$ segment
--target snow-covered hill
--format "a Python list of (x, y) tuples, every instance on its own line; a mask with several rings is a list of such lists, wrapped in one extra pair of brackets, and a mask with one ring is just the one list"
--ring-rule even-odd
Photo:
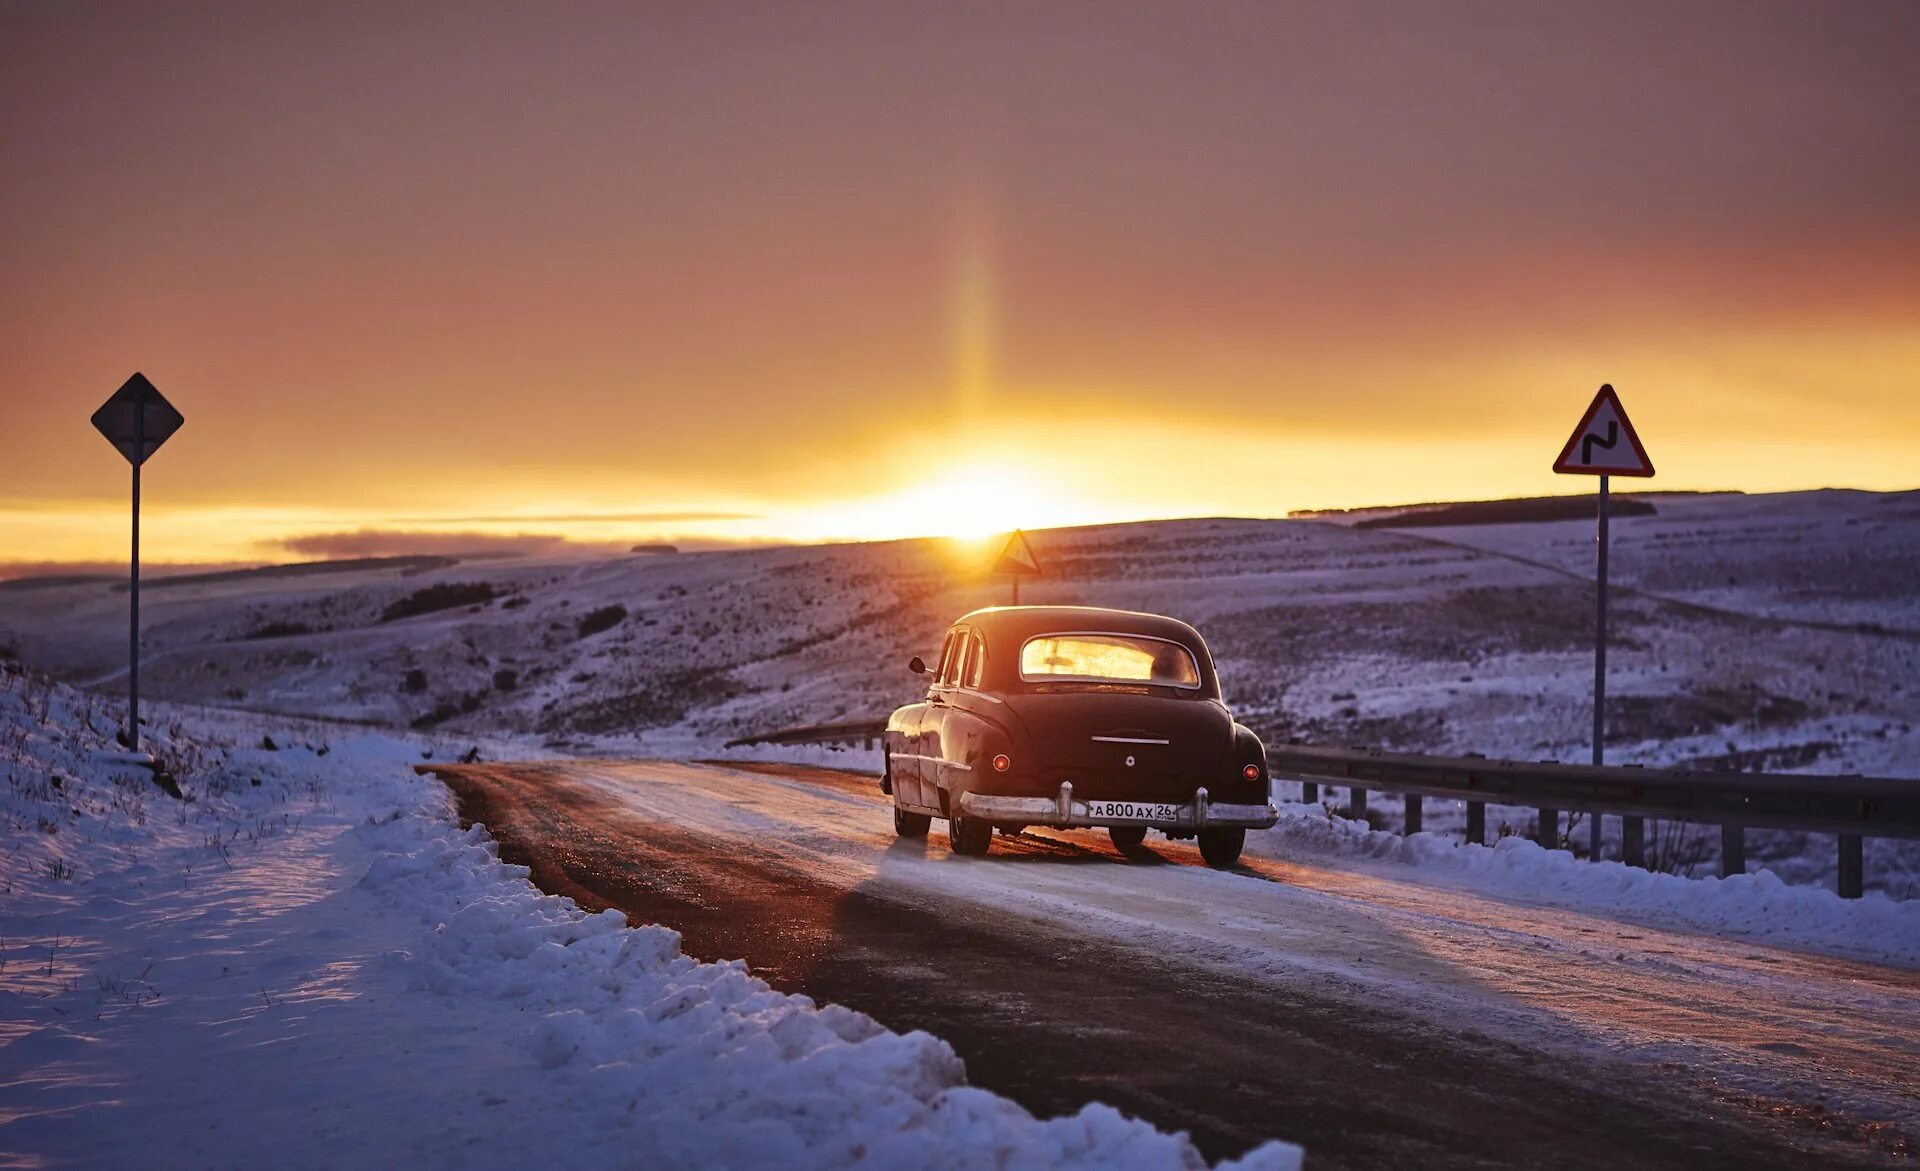
[[(451, 735), (529, 737), (549, 751), (700, 756), (743, 733), (791, 724), (882, 715), (917, 692), (904, 660), (932, 650), (945, 623), (973, 607), (1005, 601), (1006, 585), (981, 576), (982, 551), (929, 540), (556, 562), (471, 561), (405, 577), (398, 570), (169, 586), (144, 596), (147, 693), (189, 702), (436, 730)], [(1270, 738), (1546, 759), (1584, 760), (1590, 719), (1592, 526), (1584, 521), (1398, 532), (1314, 521), (1189, 520), (1033, 533), (1047, 575), (1023, 589), (1023, 601), (1103, 604), (1168, 612), (1195, 622), (1209, 638), (1236, 713)], [(1612, 762), (1920, 776), (1920, 494), (1819, 493), (1657, 498), (1657, 515), (1616, 520), (1609, 718)], [(71, 681), (114, 687), (124, 651), (124, 595), (97, 584), (0, 594), (0, 643)], [(1817, 880), (1829, 862), (1806, 842), (1760, 842), (1753, 853), (1797, 880)], [(1903, 894), (1910, 866), (1878, 857), (1868, 867)]]

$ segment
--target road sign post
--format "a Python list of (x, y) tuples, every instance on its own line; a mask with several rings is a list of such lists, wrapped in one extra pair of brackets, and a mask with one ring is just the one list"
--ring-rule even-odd
[(144, 462), (184, 424), (184, 418), (147, 378), (136, 371), (92, 416), (92, 424), (131, 464), (131, 523), (129, 636), (129, 705), (125, 740), (130, 752), (139, 749), (139, 591), (141, 472)]
[[(1610, 475), (1599, 476), (1596, 537), (1597, 551), (1597, 566), (1595, 600), (1595, 641), (1594, 700), (1591, 763), (1596, 766), (1604, 765), (1605, 695), (1606, 669), (1609, 535), (1608, 531)], [(1602, 819), (1596, 812), (1592, 816), (1589, 828), (1590, 860), (1599, 860), (1602, 844)]]
[(1042, 572), (1029, 542), (1023, 531), (1014, 530), (994, 565), (994, 573), (1009, 575), (1011, 583), (1011, 604), (1018, 605), (1021, 577), (1037, 576)]
[[(1606, 657), (1608, 593), (1610, 477), (1616, 475), (1651, 477), (1655, 471), (1612, 386), (1603, 384), (1553, 466), (1555, 473), (1596, 475), (1600, 478), (1597, 496), (1594, 688), (1591, 764), (1604, 765)], [(1642, 863), (1643, 823), (1639, 817), (1623, 817), (1622, 846), (1624, 860), (1635, 865)], [(1601, 850), (1601, 818), (1596, 812), (1589, 826), (1590, 858), (1598, 860)], [(1549, 845), (1549, 823), (1557, 833), (1558, 811), (1541, 809), (1541, 843)]]
[[(128, 751), (137, 751), (139, 735), (139, 563), (139, 537), (141, 461), (131, 462), (131, 525), (129, 639), (129, 711), (127, 725)], [(145, 410), (137, 410), (133, 412), (135, 449), (144, 446), (145, 430)]]

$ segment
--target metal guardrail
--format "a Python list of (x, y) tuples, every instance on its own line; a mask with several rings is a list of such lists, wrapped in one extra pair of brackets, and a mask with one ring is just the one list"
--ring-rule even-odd
[(725, 747), (730, 748), (767, 744), (779, 745), (817, 743), (860, 744), (869, 749), (876, 747), (888, 721), (881, 719), (854, 721), (831, 724), (796, 726), (738, 738), (726, 742)]
[[(1838, 892), (1844, 898), (1860, 898), (1864, 883), (1864, 837), (1920, 838), (1920, 779), (1721, 772), (1513, 761), (1471, 756), (1439, 756), (1293, 744), (1268, 747), (1269, 770), (1273, 779), (1300, 783), (1302, 801), (1318, 803), (1320, 786), (1348, 788), (1351, 815), (1364, 815), (1370, 789), (1400, 794), (1405, 802), (1405, 833), (1422, 832), (1425, 798), (1456, 799), (1466, 804), (1466, 839), (1473, 844), (1485, 843), (1485, 809), (1488, 804), (1538, 809), (1535, 841), (1557, 849), (1561, 810), (1622, 818), (1622, 861), (1644, 866), (1644, 820), (1650, 818), (1721, 826), (1721, 876), (1745, 872), (1745, 830), (1763, 828), (1836, 834), (1838, 842)], [(844, 743), (875, 747), (886, 726), (884, 719), (786, 728), (727, 741), (728, 748), (765, 744)]]
[(1484, 844), (1486, 804), (1532, 807), (1540, 811), (1535, 841), (1557, 848), (1560, 810), (1622, 816), (1622, 860), (1644, 866), (1644, 818), (1720, 825), (1722, 830), (1721, 875), (1745, 872), (1745, 829), (1766, 828), (1837, 834), (1840, 896), (1858, 899), (1864, 883), (1863, 837), (1920, 838), (1920, 781), (1870, 777), (1710, 772), (1676, 769), (1573, 765), (1286, 745), (1269, 748), (1269, 771), (1274, 778), (1301, 783), (1303, 800), (1318, 802), (1320, 785), (1348, 787), (1353, 814), (1364, 814), (1368, 789), (1401, 793), (1406, 801), (1406, 833), (1421, 831), (1423, 797), (1451, 798), (1466, 802), (1468, 842)]

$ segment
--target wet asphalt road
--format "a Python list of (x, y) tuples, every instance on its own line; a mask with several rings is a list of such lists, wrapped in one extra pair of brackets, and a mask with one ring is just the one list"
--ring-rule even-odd
[[(503, 858), (529, 866), (538, 886), (595, 910), (610, 906), (681, 931), (687, 953), (706, 959), (742, 958), (773, 986), (859, 1009), (897, 1030), (925, 1029), (949, 1041), (966, 1061), (970, 1079), (1044, 1115), (1068, 1113), (1095, 1099), (1190, 1136), (1210, 1159), (1236, 1155), (1270, 1137), (1302, 1143), (1313, 1168), (1435, 1167), (1696, 1168), (1914, 1166), (1913, 1153), (1896, 1139), (1847, 1131), (1819, 1114), (1706, 1091), (1659, 1067), (1606, 1058), (1576, 1063), (1484, 1035), (1434, 1027), (1410, 1004), (1335, 998), (1282, 981), (1257, 982), (1052, 924), (963, 904), (908, 903), (885, 891), (812, 873), (778, 851), (761, 852), (670, 823), (619, 816), (618, 792), (580, 782), (569, 763), (460, 765), (436, 770), (458, 796), (463, 821), (483, 821), (500, 841)], [(1016, 864), (1020, 858), (1087, 867), (1092, 882), (1102, 866), (1193, 862), (1177, 849), (1123, 859), (1098, 835), (1078, 835), (1085, 843), (1002, 837), (981, 865)], [(945, 851), (938, 826), (930, 843), (894, 842), (871, 777), (790, 766), (758, 766), (781, 777), (874, 799), (873, 853)], [(646, 770), (645, 761), (599, 769)]]

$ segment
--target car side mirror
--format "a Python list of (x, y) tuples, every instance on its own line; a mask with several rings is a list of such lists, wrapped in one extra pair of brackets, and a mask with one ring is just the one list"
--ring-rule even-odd
[(914, 656), (910, 661), (908, 665), (910, 671), (916, 674), (925, 674), (928, 669), (923, 659), (918, 656)]

